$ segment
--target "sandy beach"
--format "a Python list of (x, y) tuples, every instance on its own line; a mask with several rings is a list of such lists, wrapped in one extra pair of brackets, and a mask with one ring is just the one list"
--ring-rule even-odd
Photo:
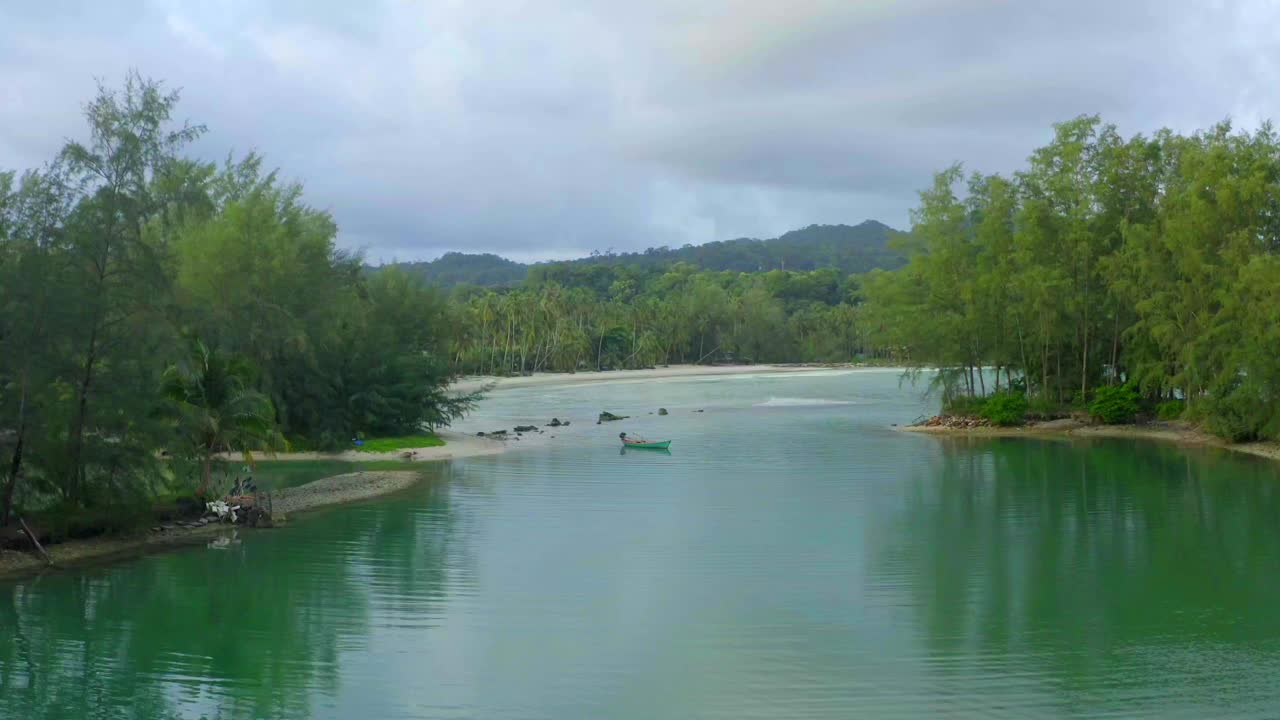
[(461, 378), (451, 386), (451, 390), (461, 393), (472, 392), (491, 386), (493, 390), (535, 386), (549, 386), (590, 382), (624, 381), (728, 375), (819, 372), (824, 370), (869, 367), (857, 365), (729, 365), (715, 366), (693, 365), (673, 365), (665, 367), (638, 370), (590, 371), (571, 373), (542, 373), (526, 376), (507, 377), (493, 376), (474, 376)]
[[(502, 453), (506, 446), (503, 442), (441, 429), (434, 434), (445, 441), (445, 445), (425, 448), (409, 448), (386, 452), (363, 452), (352, 449), (340, 452), (306, 452), (278, 453), (255, 456), (258, 462), (306, 460), (330, 460), (354, 462), (369, 462), (403, 460), (405, 453), (412, 453), (414, 462), (442, 461)], [(238, 460), (240, 455), (223, 457), (230, 460)]]

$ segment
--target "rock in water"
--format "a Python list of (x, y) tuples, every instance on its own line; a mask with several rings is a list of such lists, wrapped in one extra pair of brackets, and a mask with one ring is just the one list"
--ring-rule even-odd
[(537, 427), (533, 425), (523, 425), (514, 427), (514, 431), (518, 433), (525, 432), (532, 432), (537, 430)]
[(607, 411), (599, 413), (598, 423), (616, 421), (628, 418), (630, 416), (621, 416), (615, 415)]
[(669, 414), (667, 409), (665, 408), (659, 408), (658, 413), (658, 415), (663, 416), (665, 416)]
[(547, 425), (550, 427), (559, 427), (562, 425), (561, 421), (557, 418), (552, 418), (551, 422)]

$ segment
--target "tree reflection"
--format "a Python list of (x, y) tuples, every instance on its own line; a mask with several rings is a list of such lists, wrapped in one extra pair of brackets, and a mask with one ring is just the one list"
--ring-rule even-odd
[(454, 555), (455, 522), (447, 483), (427, 482), (399, 496), (369, 504), (317, 513), (284, 530), (254, 533), (220, 551), (201, 549), (176, 552), (82, 572), (67, 572), (0, 586), (0, 717), (59, 718), (139, 717), (311, 718), (317, 698), (338, 693), (343, 651), (361, 648), (367, 637), (372, 605), (419, 616), (436, 612), (457, 565)]
[(878, 550), (877, 565), (884, 573), (906, 571), (914, 580), (905, 584), (932, 655), (1022, 659), (1043, 664), (1070, 689), (1087, 689), (1109, 682), (1117, 649), (1179, 649), (1194, 645), (1251, 644), (1280, 636), (1280, 615), (1272, 611), (1280, 601), (1280, 486), (1274, 465), (1218, 451), (1193, 451), (1142, 441), (1097, 440), (1086, 443), (1016, 440), (950, 442), (936, 464), (914, 479), (888, 534), (892, 544)]

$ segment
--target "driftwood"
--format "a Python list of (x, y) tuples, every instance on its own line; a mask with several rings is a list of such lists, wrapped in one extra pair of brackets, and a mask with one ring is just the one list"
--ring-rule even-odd
[(41, 544), (34, 533), (25, 522), (23, 518), (19, 517), (18, 520), (23, 531), (31, 541), (40, 554), (49, 566), (54, 565), (53, 560)]

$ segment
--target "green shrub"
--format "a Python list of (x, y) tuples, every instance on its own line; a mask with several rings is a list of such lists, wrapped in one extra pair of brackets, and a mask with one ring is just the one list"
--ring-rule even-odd
[(1158, 419), (1166, 421), (1178, 420), (1186, 410), (1185, 401), (1179, 399), (1175, 399), (1159, 403), (1156, 407), (1156, 414)]
[(1089, 403), (1088, 408), (1091, 417), (1101, 420), (1104, 424), (1120, 424), (1131, 422), (1137, 414), (1139, 409), (1137, 392), (1130, 384), (1118, 386), (1106, 386), (1098, 388), (1095, 392), (1093, 401)]
[(948, 415), (963, 416), (976, 416), (980, 414), (986, 402), (986, 398), (966, 395), (961, 395), (950, 399), (945, 402), (942, 409), (944, 414)]
[(1038, 396), (1032, 398), (1028, 403), (1027, 414), (1028, 418), (1040, 420), (1051, 420), (1066, 417), (1070, 415), (1070, 408), (1054, 401), (1045, 399)]
[(1231, 387), (1217, 390), (1218, 394), (1212, 395), (1197, 403), (1197, 415), (1204, 418), (1205, 427), (1209, 432), (1234, 442), (1243, 442), (1273, 438), (1280, 427), (1280, 417), (1276, 412), (1274, 403), (1267, 401), (1268, 393), (1255, 385), (1245, 382), (1241, 382)]
[(995, 425), (1002, 426), (1018, 425), (1024, 422), (1028, 406), (1027, 399), (1021, 393), (1013, 392), (1000, 392), (992, 395), (986, 399), (980, 412), (981, 417), (985, 418)]

